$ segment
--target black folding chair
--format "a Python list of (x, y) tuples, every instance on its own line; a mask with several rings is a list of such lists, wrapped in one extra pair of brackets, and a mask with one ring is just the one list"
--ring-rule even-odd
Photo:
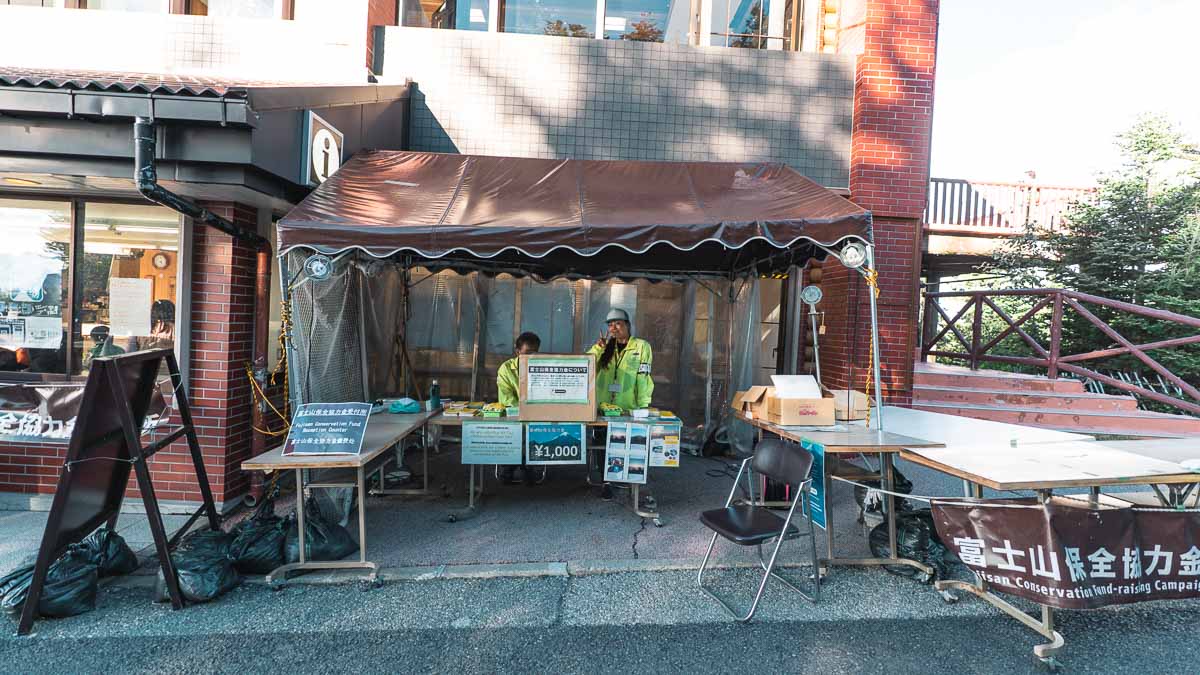
[[(701, 522), (714, 532), (696, 579), (701, 590), (716, 600), (739, 622), (747, 622), (751, 620), (763, 595), (768, 579), (773, 577), (811, 602), (816, 602), (820, 592), (820, 578), (814, 529), (808, 502), (812, 479), (809, 474), (813, 463), (812, 455), (797, 444), (788, 444), (775, 438), (759, 442), (754, 456), (743, 461), (724, 508), (706, 511), (700, 515)], [(757, 547), (759, 561), (764, 573), (749, 612), (742, 617), (724, 600), (704, 586), (703, 575), (719, 536), (737, 545)], [(811, 559), (813, 571), (813, 591), (811, 595), (773, 570), (783, 541), (807, 536), (811, 544)], [(753, 471), (758, 472), (775, 481), (787, 484), (794, 492), (786, 517), (782, 518), (765, 507), (755, 505)], [(747, 477), (749, 504), (733, 505), (739, 481), (744, 473)], [(801, 532), (792, 522), (798, 504), (808, 524), (807, 534)], [(772, 540), (776, 541), (769, 562), (764, 559), (762, 547)]]

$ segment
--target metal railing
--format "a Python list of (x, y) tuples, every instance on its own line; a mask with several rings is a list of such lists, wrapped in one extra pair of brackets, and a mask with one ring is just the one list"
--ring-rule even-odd
[(1045, 229), (1054, 230), (1063, 227), (1065, 213), (1073, 202), (1091, 200), (1095, 193), (1094, 188), (1051, 186), (1031, 184), (976, 181), (961, 179), (931, 178), (924, 222), (930, 229), (946, 231), (960, 230), (966, 233), (1003, 235), (1020, 233), (1029, 224), (1036, 224)]
[[(1200, 391), (1149, 355), (1149, 351), (1200, 344), (1200, 319), (1184, 315), (1062, 289), (1028, 289), (925, 293), (921, 354), (922, 361), (931, 356), (966, 360), (972, 370), (978, 369), (981, 362), (1007, 363), (1044, 368), (1049, 378), (1055, 379), (1064, 373), (1131, 393), (1138, 397), (1172, 406), (1193, 415), (1200, 414)], [(1149, 319), (1168, 322), (1198, 330), (1197, 334), (1135, 345), (1085, 305), (1097, 306)], [(1062, 332), (1064, 313), (1071, 310), (1110, 339), (1112, 346), (1077, 354), (1062, 354)], [(1156, 374), (1163, 386), (1153, 387), (1140, 378), (1120, 378), (1086, 367), (1082, 363), (1129, 354)], [(1044, 310), (1050, 310), (1049, 345), (1044, 345), (1021, 327)], [(1036, 300), (1032, 307), (1015, 320), (993, 298), (1021, 296)], [(1036, 356), (1016, 356), (995, 353), (995, 348), (1012, 334), (1018, 336)], [(987, 309), (1000, 319), (1003, 327), (997, 335), (986, 339), (983, 334), (985, 313)], [(965, 301), (953, 315), (944, 310), (939, 301), (948, 297)], [(938, 344), (945, 336), (953, 336), (956, 347), (939, 349)], [(970, 320), (969, 336), (960, 329), (959, 321)], [(1167, 385), (1181, 394), (1177, 398), (1164, 392)], [(952, 351), (960, 345), (963, 351)]]

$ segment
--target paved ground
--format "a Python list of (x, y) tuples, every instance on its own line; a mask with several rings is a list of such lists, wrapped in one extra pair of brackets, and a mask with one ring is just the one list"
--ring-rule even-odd
[[(33, 637), (0, 636), (0, 661), (7, 672), (323, 672), (340, 671), (393, 672), (754, 672), (1023, 673), (1039, 669), (1029, 650), (1041, 639), (974, 600), (947, 606), (927, 587), (874, 571), (845, 571), (829, 584), (815, 607), (774, 586), (755, 623), (743, 627), (726, 619), (715, 604), (694, 589), (692, 573), (678, 571), (522, 578), (463, 579), (399, 582), (364, 591), (357, 586), (291, 586), (275, 593), (260, 585), (245, 585), (216, 602), (175, 612), (151, 602), (148, 584), (128, 582), (102, 589), (98, 611), (70, 619), (40, 622)], [(1069, 643), (1060, 658), (1074, 672), (1193, 672), (1200, 654), (1195, 603), (1160, 603), (1113, 611), (1063, 613), (1060, 625)], [(718, 578), (718, 591), (745, 594), (754, 581), (751, 571), (726, 571)]]
[[(8, 672), (229, 672), (260, 671), (479, 672), (753, 671), (876, 672), (1027, 672), (1037, 667), (1030, 651), (1041, 639), (983, 603), (970, 598), (948, 606), (929, 587), (876, 570), (838, 569), (815, 607), (773, 585), (754, 625), (736, 626), (694, 586), (694, 571), (707, 541), (695, 514), (723, 503), (736, 465), (686, 456), (680, 470), (653, 470), (650, 480), (667, 525), (659, 530), (618, 502), (601, 502), (584, 483), (579, 469), (557, 469), (545, 485), (498, 487), (491, 480), (485, 509), (475, 519), (449, 524), (445, 514), (463, 503), (465, 473), (448, 454), (434, 459), (431, 473), (452, 493), (449, 497), (369, 499), (370, 558), (383, 563), (387, 584), (364, 591), (358, 584), (312, 585), (323, 578), (311, 575), (277, 593), (251, 582), (216, 602), (175, 612), (150, 602), (153, 566), (102, 587), (97, 611), (72, 619), (40, 621), (33, 637), (0, 636), (0, 670)], [(1061, 657), (1072, 670), (1117, 672), (1192, 671), (1200, 653), (1200, 603), (1176, 602), (1060, 615), (1068, 644)], [(0, 574), (36, 551), (46, 514), (0, 511)], [(864, 555), (867, 549), (850, 486), (837, 484), (830, 503), (839, 554)], [(725, 546), (719, 555), (728, 568), (717, 578), (719, 591), (748, 601), (756, 578), (743, 552)], [(958, 495), (961, 484), (938, 474), (902, 464), (918, 494)], [(152, 551), (144, 517), (125, 514), (119, 529), (136, 550)], [(784, 559), (793, 565), (802, 558), (793, 549)], [(169, 531), (183, 520), (170, 517)]]

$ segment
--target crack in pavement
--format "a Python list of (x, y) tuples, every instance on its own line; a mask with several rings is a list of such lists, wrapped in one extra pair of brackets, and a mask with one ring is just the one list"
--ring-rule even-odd
[(640, 519), (640, 527), (634, 534), (632, 546), (633, 556), (635, 560), (639, 558), (639, 554), (637, 550), (639, 536), (646, 528), (646, 520), (644, 517)]

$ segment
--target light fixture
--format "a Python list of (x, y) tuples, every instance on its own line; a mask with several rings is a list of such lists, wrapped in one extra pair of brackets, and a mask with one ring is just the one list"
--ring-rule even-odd
[(801, 300), (805, 303), (811, 305), (816, 305), (823, 299), (823, 293), (820, 287), (815, 285), (808, 285), (803, 288), (801, 292)]
[(863, 266), (867, 261), (867, 253), (866, 248), (862, 243), (856, 242), (851, 242), (844, 246), (841, 250), (838, 256), (841, 263), (846, 267), (852, 269), (857, 269)]
[(29, 179), (12, 177), (4, 177), (3, 181), (11, 185), (22, 186), (40, 186), (41, 182)]

